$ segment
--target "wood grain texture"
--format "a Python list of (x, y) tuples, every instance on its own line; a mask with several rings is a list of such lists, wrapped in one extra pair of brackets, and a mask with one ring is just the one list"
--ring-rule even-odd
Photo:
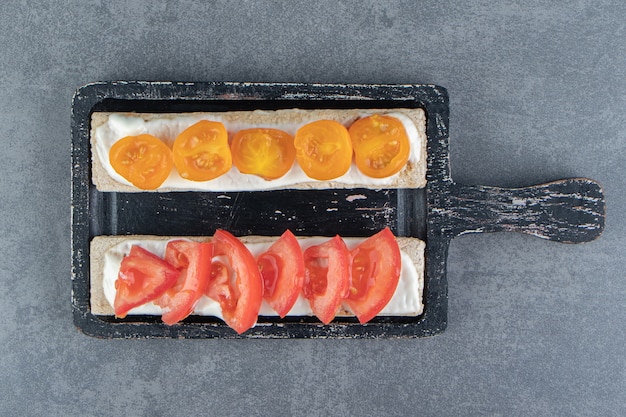
[(441, 228), (445, 235), (452, 237), (469, 233), (494, 232), (502, 231), (523, 233), (554, 241), (566, 243), (579, 243), (591, 241), (599, 237), (604, 229), (605, 213), (605, 202), (601, 186), (593, 180), (582, 178), (573, 178), (522, 188), (505, 188), (452, 184), (440, 191), (446, 196), (441, 207), (433, 210), (434, 215), (441, 216)]

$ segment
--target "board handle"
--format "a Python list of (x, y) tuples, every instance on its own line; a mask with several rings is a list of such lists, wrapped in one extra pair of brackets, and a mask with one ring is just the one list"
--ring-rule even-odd
[(447, 202), (447, 224), (452, 225), (449, 230), (451, 237), (471, 233), (510, 231), (520, 232), (563, 243), (579, 243), (591, 241), (599, 237), (604, 229), (605, 217), (605, 201), (602, 187), (595, 181), (584, 178), (571, 178), (523, 188), (503, 188), (484, 186), (470, 186), (452, 183)]

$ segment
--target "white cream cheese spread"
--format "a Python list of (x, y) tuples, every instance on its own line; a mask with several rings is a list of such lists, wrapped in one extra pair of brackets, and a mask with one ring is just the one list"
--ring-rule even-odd
[[(422, 297), (423, 285), (422, 273), (418, 271), (414, 262), (408, 254), (401, 251), (401, 272), (399, 282), (393, 297), (387, 305), (378, 315), (383, 316), (416, 316), (422, 313), (423, 307)], [(104, 256), (103, 277), (104, 296), (112, 307), (115, 297), (115, 284), (123, 257), (128, 254), (133, 245), (138, 245), (160, 257), (164, 256), (168, 240), (155, 240), (129, 239), (117, 244), (106, 251)], [(221, 309), (219, 303), (203, 295), (196, 305), (193, 314), (205, 316), (212, 316), (222, 318)], [(312, 311), (307, 300), (301, 295), (287, 316), (309, 316), (313, 315)], [(151, 302), (130, 310), (129, 315), (161, 315), (163, 311), (160, 307)], [(266, 251), (273, 242), (269, 241), (261, 243), (247, 243), (246, 246), (255, 257)], [(311, 246), (323, 243), (329, 238), (320, 237), (302, 238), (297, 238), (303, 250)], [(259, 315), (264, 316), (278, 316), (267, 303), (263, 301)], [(349, 250), (355, 247), (366, 238), (343, 238)], [(348, 305), (344, 305), (342, 309), (349, 311)]]

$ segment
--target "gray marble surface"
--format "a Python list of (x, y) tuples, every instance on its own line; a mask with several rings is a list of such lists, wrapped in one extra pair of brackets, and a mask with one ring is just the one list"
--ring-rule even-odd
[[(0, 10), (0, 135), (4, 175), (0, 176), (0, 253), (0, 416), (311, 415), (371, 415), (626, 416), (626, 200), (624, 196), (626, 156), (626, 4), (622, 1), (328, 2), (68, 1), (57, 3), (7, 0)], [(70, 304), (70, 106), (74, 89), (92, 80), (208, 80), (357, 83), (432, 83), (447, 87), (451, 98), (451, 158), (453, 179), (461, 183), (516, 187), (581, 175), (599, 180), (605, 188), (608, 212), (605, 234), (598, 240), (587, 244), (565, 245), (511, 233), (464, 236), (454, 240), (449, 251), (449, 325), (446, 333), (424, 340), (100, 340), (81, 335), (72, 324)]]

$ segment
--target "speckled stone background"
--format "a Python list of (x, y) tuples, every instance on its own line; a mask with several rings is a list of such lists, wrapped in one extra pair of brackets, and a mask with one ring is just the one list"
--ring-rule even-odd
[[(619, 1), (332, 2), (192, 1), (65, 1), (54, 7), (40, 2), (7, 0), (0, 9), (0, 132), (3, 174), (0, 179), (0, 416), (16, 416), (371, 415), (626, 416), (626, 179), (626, 3)], [(597, 242), (567, 246), (513, 233), (464, 236), (453, 240), (449, 255), (449, 326), (445, 333), (425, 340), (97, 340), (78, 333), (72, 323), (70, 305), (70, 105), (74, 89), (90, 81), (135, 79), (393, 83), (432, 83), (447, 87), (451, 98), (451, 158), (453, 178), (460, 183), (516, 187), (576, 176), (592, 177), (604, 184), (608, 210), (605, 233)]]

